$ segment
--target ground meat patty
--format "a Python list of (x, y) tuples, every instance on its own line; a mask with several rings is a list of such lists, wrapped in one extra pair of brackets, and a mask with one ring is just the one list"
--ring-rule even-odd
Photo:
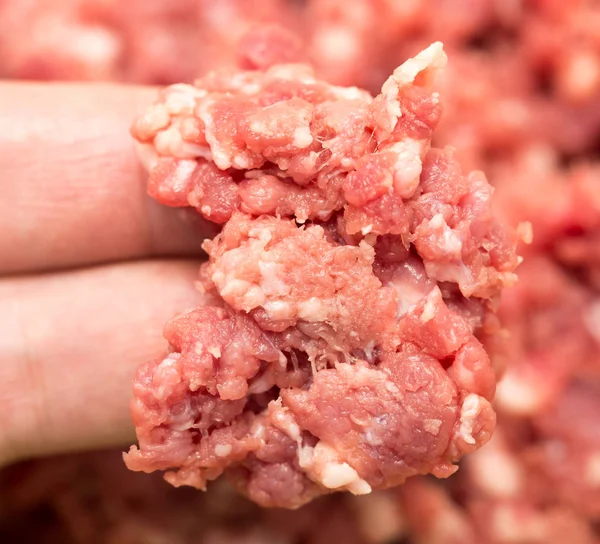
[(344, 489), (358, 495), (403, 483), (410, 476), (430, 473), (443, 478), (453, 473), (461, 456), (488, 442), (496, 423), (492, 402), (496, 374), (479, 339), (494, 334), (498, 326), (493, 314), (501, 288), (515, 282), (517, 236), (502, 228), (491, 213), (491, 188), (482, 173), (463, 174), (450, 149), (434, 149), (430, 142), (441, 112), (439, 95), (431, 89), (435, 77), (447, 61), (440, 42), (434, 44), (396, 69), (375, 98), (360, 89), (333, 86), (316, 79), (307, 65), (275, 64), (258, 70), (213, 72), (191, 85), (175, 85), (164, 90), (156, 103), (131, 128), (150, 172), (150, 194), (169, 206), (194, 206), (203, 216), (224, 226), (220, 235), (203, 245), (210, 257), (200, 272), (202, 288), (218, 296), (219, 306), (197, 308), (170, 321), (164, 331), (172, 350), (164, 359), (142, 366), (135, 381), (132, 411), (140, 445), (124, 456), (130, 469), (143, 471), (166, 470), (170, 483), (202, 488), (225, 471), (250, 499), (266, 506), (297, 507), (321, 494)]

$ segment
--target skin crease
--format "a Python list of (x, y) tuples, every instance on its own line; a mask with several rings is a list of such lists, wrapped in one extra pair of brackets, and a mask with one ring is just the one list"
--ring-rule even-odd
[(202, 296), (194, 287), (204, 237), (213, 235), (212, 228), (195, 214), (158, 205), (146, 195), (145, 176), (135, 156), (128, 130), (132, 118), (154, 98), (154, 89), (113, 85), (0, 83), (0, 465), (38, 455), (105, 446), (128, 445), (134, 436), (128, 409), (133, 372), (140, 363), (162, 355), (167, 347), (162, 335), (163, 323), (175, 314), (202, 303)]

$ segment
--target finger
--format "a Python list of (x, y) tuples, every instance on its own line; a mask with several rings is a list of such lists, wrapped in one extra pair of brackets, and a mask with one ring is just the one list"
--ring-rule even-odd
[(0, 462), (75, 449), (128, 444), (134, 437), (128, 407), (134, 370), (140, 363), (159, 357), (168, 348), (161, 334), (165, 321), (177, 313), (201, 303), (204, 297), (193, 287), (199, 264), (188, 261), (143, 261), (135, 263), (104, 266), (86, 270), (50, 274), (21, 279), (0, 280), (0, 405)]
[(46, 84), (0, 83), (0, 273), (46, 270), (146, 256), (199, 254), (202, 237), (197, 230), (210, 230), (209, 225), (191, 210), (172, 209), (159, 205), (146, 195), (146, 177), (135, 154), (128, 129), (134, 116), (154, 99), (155, 91), (151, 88), (98, 84)]

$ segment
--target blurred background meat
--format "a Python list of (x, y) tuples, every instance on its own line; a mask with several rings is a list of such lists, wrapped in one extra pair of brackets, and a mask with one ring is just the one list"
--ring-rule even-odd
[[(519, 285), (506, 293), (500, 310), (509, 335), (498, 351), (497, 364), (507, 367), (498, 391), (499, 431), (490, 444), (467, 460), (456, 476), (443, 483), (416, 478), (397, 491), (360, 498), (333, 495), (296, 512), (260, 511), (219, 485), (206, 494), (174, 489), (154, 478), (127, 472), (117, 451), (26, 462), (3, 470), (0, 482), (0, 541), (55, 543), (316, 543), (327, 542), (445, 544), (593, 543), (599, 541), (600, 499), (600, 198), (600, 1), (591, 0), (271, 0), (250, 3), (243, 0), (134, 0), (123, 2), (108, 0), (0, 0), (0, 74), (3, 78), (105, 80), (164, 84), (193, 79), (211, 68), (238, 61), (237, 41), (258, 22), (280, 23), (297, 34), (304, 49), (289, 53), (313, 60), (320, 76), (336, 84), (357, 85), (375, 91), (392, 68), (436, 39), (444, 42), (450, 61), (441, 90), (445, 107), (436, 145), (453, 144), (465, 168), (484, 168), (497, 192), (501, 212), (509, 221), (532, 220), (536, 237), (526, 254)], [(257, 46), (250, 62), (269, 62)]]

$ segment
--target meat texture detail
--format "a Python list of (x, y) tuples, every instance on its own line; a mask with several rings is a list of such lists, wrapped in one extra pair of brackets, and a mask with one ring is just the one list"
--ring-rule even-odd
[(219, 235), (203, 244), (209, 258), (200, 271), (200, 285), (216, 303), (174, 317), (165, 327), (170, 353), (141, 367), (135, 379), (132, 413), (139, 441), (124, 457), (129, 468), (139, 471), (165, 470), (168, 482), (202, 488), (225, 472), (242, 492), (261, 505), (296, 508), (322, 494), (343, 490), (359, 495), (401, 484), (418, 473), (446, 477), (456, 472), (458, 459), (489, 441), (497, 419), (492, 406), (498, 369), (484, 347), (502, 332), (495, 314), (501, 289), (516, 282), (517, 242), (530, 236), (526, 228), (509, 231), (492, 214), (492, 189), (482, 172), (463, 173), (451, 148), (433, 148), (430, 141), (443, 111), (434, 81), (447, 62), (441, 43), (435, 43), (396, 69), (376, 97), (358, 88), (334, 86), (317, 79), (308, 65), (263, 62), (259, 69), (211, 72), (192, 85), (178, 84), (167, 88), (131, 128), (149, 173), (149, 193), (164, 205), (195, 208), (206, 218), (223, 226)]

